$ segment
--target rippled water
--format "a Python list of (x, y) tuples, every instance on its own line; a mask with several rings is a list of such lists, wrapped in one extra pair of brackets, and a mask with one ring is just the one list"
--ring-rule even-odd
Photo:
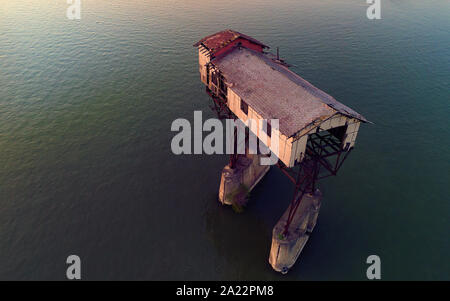
[[(82, 279), (188, 279), (192, 280), (247, 279), (365, 279), (366, 257), (374, 253), (381, 257), (383, 279), (449, 279), (450, 147), (449, 115), (450, 45), (450, 1), (428, 1), (382, 0), (382, 20), (370, 21), (366, 18), (366, 5), (364, 0), (303, 1), (291, 0), (210, 1), (188, 0), (143, 1), (139, 0), (82, 0), (82, 20), (72, 22), (66, 18), (66, 0), (22, 1), (0, 0), (0, 279), (64, 279), (67, 255), (76, 254), (82, 258)], [(196, 50), (192, 46), (199, 38), (226, 28), (239, 30), (280, 49), (281, 55), (305, 78), (364, 115), (376, 124), (362, 126), (357, 145), (338, 176), (320, 183), (324, 196), (318, 224), (299, 261), (286, 277), (272, 271), (268, 261), (272, 228), (287, 206), (292, 192), (288, 180), (274, 167), (253, 192), (247, 210), (240, 215), (217, 203), (220, 169), (228, 162), (226, 156), (175, 156), (170, 152), (171, 122), (178, 117), (193, 119), (193, 110), (202, 110), (205, 119), (214, 116), (199, 79)]]

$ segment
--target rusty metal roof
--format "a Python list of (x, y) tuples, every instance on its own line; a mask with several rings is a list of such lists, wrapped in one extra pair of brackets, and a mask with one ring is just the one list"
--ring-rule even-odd
[(211, 62), (223, 73), (229, 87), (264, 119), (279, 119), (280, 132), (289, 137), (294, 135), (313, 122), (326, 119), (337, 113), (356, 118), (362, 121), (367, 121), (364, 117), (336, 100), (331, 96), (314, 86), (284, 66), (272, 60), (264, 54), (242, 47), (237, 47), (226, 55)]
[(233, 30), (229, 29), (211, 35), (206, 37), (202, 39), (193, 46), (198, 47), (199, 45), (203, 45), (210, 51), (214, 52), (226, 46), (237, 39), (242, 38), (250, 41), (254, 43), (262, 46), (266, 48), (270, 48), (261, 42), (251, 37)]

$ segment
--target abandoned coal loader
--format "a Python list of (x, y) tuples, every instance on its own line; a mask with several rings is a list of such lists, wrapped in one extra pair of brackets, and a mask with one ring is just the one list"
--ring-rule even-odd
[[(289, 69), (289, 65), (276, 54), (268, 52), (268, 46), (251, 37), (232, 30), (227, 30), (205, 37), (193, 45), (198, 48), (200, 77), (212, 101), (213, 107), (220, 119), (238, 119), (248, 126), (250, 120), (260, 120), (256, 126), (249, 126), (250, 132), (266, 144), (273, 151), (276, 144), (277, 161), (276, 165), (292, 183), (295, 191), (289, 206), (273, 229), (269, 262), (275, 271), (286, 273), (294, 265), (316, 224), (321, 204), (321, 193), (317, 186), (319, 180), (336, 174), (354, 147), (360, 124), (368, 122), (364, 117), (316, 87)], [(223, 168), (219, 190), (219, 202), (230, 205), (239, 205), (240, 199), (250, 192), (270, 169), (271, 165), (261, 165), (259, 159), (263, 154), (248, 152), (248, 145), (244, 154), (230, 154), (230, 163)], [(278, 128), (273, 128), (267, 120), (279, 120)]]

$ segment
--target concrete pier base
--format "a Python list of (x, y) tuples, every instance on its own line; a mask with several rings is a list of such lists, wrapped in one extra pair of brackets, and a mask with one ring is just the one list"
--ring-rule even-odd
[(237, 160), (235, 168), (231, 169), (229, 165), (225, 166), (222, 172), (219, 193), (219, 201), (223, 204), (232, 205), (238, 203), (245, 198), (246, 194), (251, 191), (270, 169), (270, 165), (260, 165), (260, 155), (254, 155), (248, 154), (245, 156), (240, 156)]
[(289, 214), (290, 206), (287, 209), (281, 218), (273, 228), (271, 249), (269, 257), (269, 262), (275, 271), (276, 271), (286, 274), (295, 263), (307, 241), (316, 224), (320, 208), (322, 194), (317, 189), (314, 194), (305, 194), (302, 199), (289, 228), (287, 236), (283, 235), (285, 225)]

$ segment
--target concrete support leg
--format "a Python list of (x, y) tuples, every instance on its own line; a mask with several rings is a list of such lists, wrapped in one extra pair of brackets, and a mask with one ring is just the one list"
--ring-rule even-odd
[(234, 202), (239, 202), (247, 193), (251, 191), (270, 169), (270, 165), (260, 165), (260, 155), (255, 155), (248, 154), (248, 155), (239, 157), (236, 163), (236, 167), (232, 170), (229, 165), (225, 166), (222, 172), (219, 193), (219, 200), (222, 204), (233, 205)]
[(269, 257), (269, 262), (275, 271), (276, 271), (286, 274), (290, 268), (294, 265), (316, 224), (320, 208), (322, 194), (317, 189), (314, 194), (305, 194), (302, 199), (299, 206), (289, 227), (287, 236), (283, 235), (291, 204), (287, 209), (281, 218), (277, 223), (273, 229), (271, 250)]

